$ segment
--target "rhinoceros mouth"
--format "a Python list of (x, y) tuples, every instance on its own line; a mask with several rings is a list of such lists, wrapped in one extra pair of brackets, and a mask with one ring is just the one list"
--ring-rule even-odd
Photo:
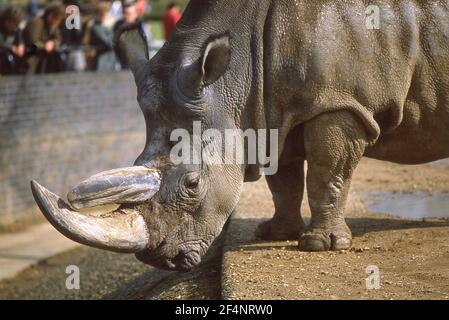
[(194, 250), (192, 250), (185, 252), (181, 250), (178, 254), (172, 261), (176, 268), (183, 271), (189, 271), (191, 270), (200, 264), (202, 259), (201, 255), (198, 251)]
[(166, 239), (155, 249), (151, 250), (147, 249), (136, 253), (136, 258), (143, 263), (154, 266), (158, 268), (173, 271), (190, 271), (196, 267), (201, 263), (203, 255), (207, 252), (208, 246), (203, 240), (195, 241), (188, 241), (181, 244), (168, 244)]
[(163, 255), (159, 256), (154, 254), (149, 254), (144, 251), (136, 253), (136, 258), (140, 261), (146, 264), (162, 269), (170, 271), (182, 271), (187, 272), (192, 270), (196, 267), (201, 263), (201, 255), (196, 251), (182, 252), (181, 250), (174, 258), (167, 258)]

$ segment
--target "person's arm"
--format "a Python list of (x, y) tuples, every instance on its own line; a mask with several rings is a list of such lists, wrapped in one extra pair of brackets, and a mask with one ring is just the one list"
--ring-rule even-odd
[(34, 20), (29, 23), (25, 29), (24, 34), (27, 44), (27, 45), (32, 46), (40, 50), (44, 50), (46, 42), (41, 39), (41, 37), (43, 32), (44, 24), (39, 20)]
[(17, 32), (12, 42), (8, 41), (7, 42), (7, 38), (0, 34), (0, 52), (11, 52), (17, 56), (21, 57), (23, 56), (25, 52), (25, 48), (23, 42), (20, 38), (19, 33), (20, 32)]
[(62, 42), (62, 34), (59, 28), (58, 28), (53, 31), (53, 38), (50, 40), (53, 40), (55, 42), (55, 46), (56, 48), (60, 46)]
[(14, 45), (18, 46), (19, 45), (23, 45), (24, 43), (23, 35), (23, 31), (19, 29), (15, 32), (14, 41)]
[(15, 35), (12, 48), (13, 53), (17, 56), (22, 57), (25, 55), (25, 47), (22, 35), (22, 31), (19, 29), (18, 29), (15, 34)]
[(91, 44), (94, 46), (98, 46), (101, 48), (99, 49), (108, 50), (112, 50), (113, 48), (113, 37), (106, 32), (105, 31), (100, 25), (95, 25), (92, 29), (92, 40)]
[(6, 37), (4, 37), (1, 33), (0, 35), (0, 51), (4, 52), (9, 51), (12, 49), (12, 44), (7, 41)]

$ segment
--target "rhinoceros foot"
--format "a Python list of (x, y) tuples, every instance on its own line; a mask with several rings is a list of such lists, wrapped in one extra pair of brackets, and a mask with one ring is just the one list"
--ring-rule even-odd
[(336, 251), (350, 249), (352, 242), (352, 235), (350, 230), (346, 224), (342, 224), (326, 229), (321, 229), (313, 228), (301, 235), (299, 242), (299, 249), (302, 251), (323, 251), (334, 250)]
[(283, 241), (288, 240), (297, 240), (305, 230), (304, 226), (299, 223), (295, 223), (287, 222), (273, 218), (273, 219), (260, 223), (255, 233), (256, 237), (263, 240)]

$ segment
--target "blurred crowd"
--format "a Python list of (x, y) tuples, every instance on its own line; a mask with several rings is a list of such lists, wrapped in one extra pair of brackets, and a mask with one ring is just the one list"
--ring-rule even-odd
[[(143, 22), (143, 16), (150, 9), (147, 0), (120, 0), (112, 1), (90, 0), (66, 0), (59, 2), (51, 2), (43, 10), (39, 10), (36, 0), (29, 0), (26, 8), (9, 7), (0, 13), (0, 75), (57, 73), (67, 71), (83, 71), (87, 70), (106, 71), (120, 70), (127, 67), (120, 64), (113, 50), (113, 42), (114, 34), (122, 27), (129, 24), (139, 24), (146, 34), (150, 50), (157, 49), (152, 36), (149, 26)], [(162, 18), (165, 39), (167, 39), (181, 16), (180, 9), (176, 3), (170, 3)]]

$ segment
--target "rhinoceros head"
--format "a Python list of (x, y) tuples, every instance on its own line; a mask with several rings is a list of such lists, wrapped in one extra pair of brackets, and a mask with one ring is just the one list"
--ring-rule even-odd
[[(71, 239), (86, 245), (118, 252), (134, 253), (140, 261), (160, 268), (172, 270), (189, 270), (199, 263), (210, 245), (219, 234), (238, 201), (245, 174), (245, 165), (240, 163), (228, 164), (218, 164), (190, 161), (174, 161), (173, 155), (181, 155), (174, 147), (178, 144), (173, 139), (174, 133), (184, 132), (185, 140), (192, 142), (182, 150), (195, 154), (194, 132), (195, 122), (201, 126), (201, 132), (211, 129), (220, 132), (238, 127), (239, 117), (237, 110), (243, 102), (245, 87), (241, 82), (231, 94), (227, 88), (226, 81), (231, 81), (233, 77), (226, 75), (230, 72), (232, 39), (225, 31), (206, 37), (199, 43), (189, 40), (189, 33), (179, 28), (174, 35), (151, 61), (147, 57), (146, 43), (139, 28), (126, 30), (116, 39), (116, 49), (121, 59), (125, 60), (134, 75), (138, 90), (138, 100), (146, 121), (147, 137), (145, 148), (132, 167), (116, 169), (95, 175), (82, 182), (67, 194), (68, 203), (33, 180), (32, 189), (35, 199), (43, 213), (56, 229)], [(201, 137), (198, 143), (202, 146), (213, 145), (218, 149), (222, 147), (221, 142)], [(107, 205), (116, 205), (112, 209), (96, 212), (98, 208)], [(183, 135), (175, 135), (177, 140)]]

